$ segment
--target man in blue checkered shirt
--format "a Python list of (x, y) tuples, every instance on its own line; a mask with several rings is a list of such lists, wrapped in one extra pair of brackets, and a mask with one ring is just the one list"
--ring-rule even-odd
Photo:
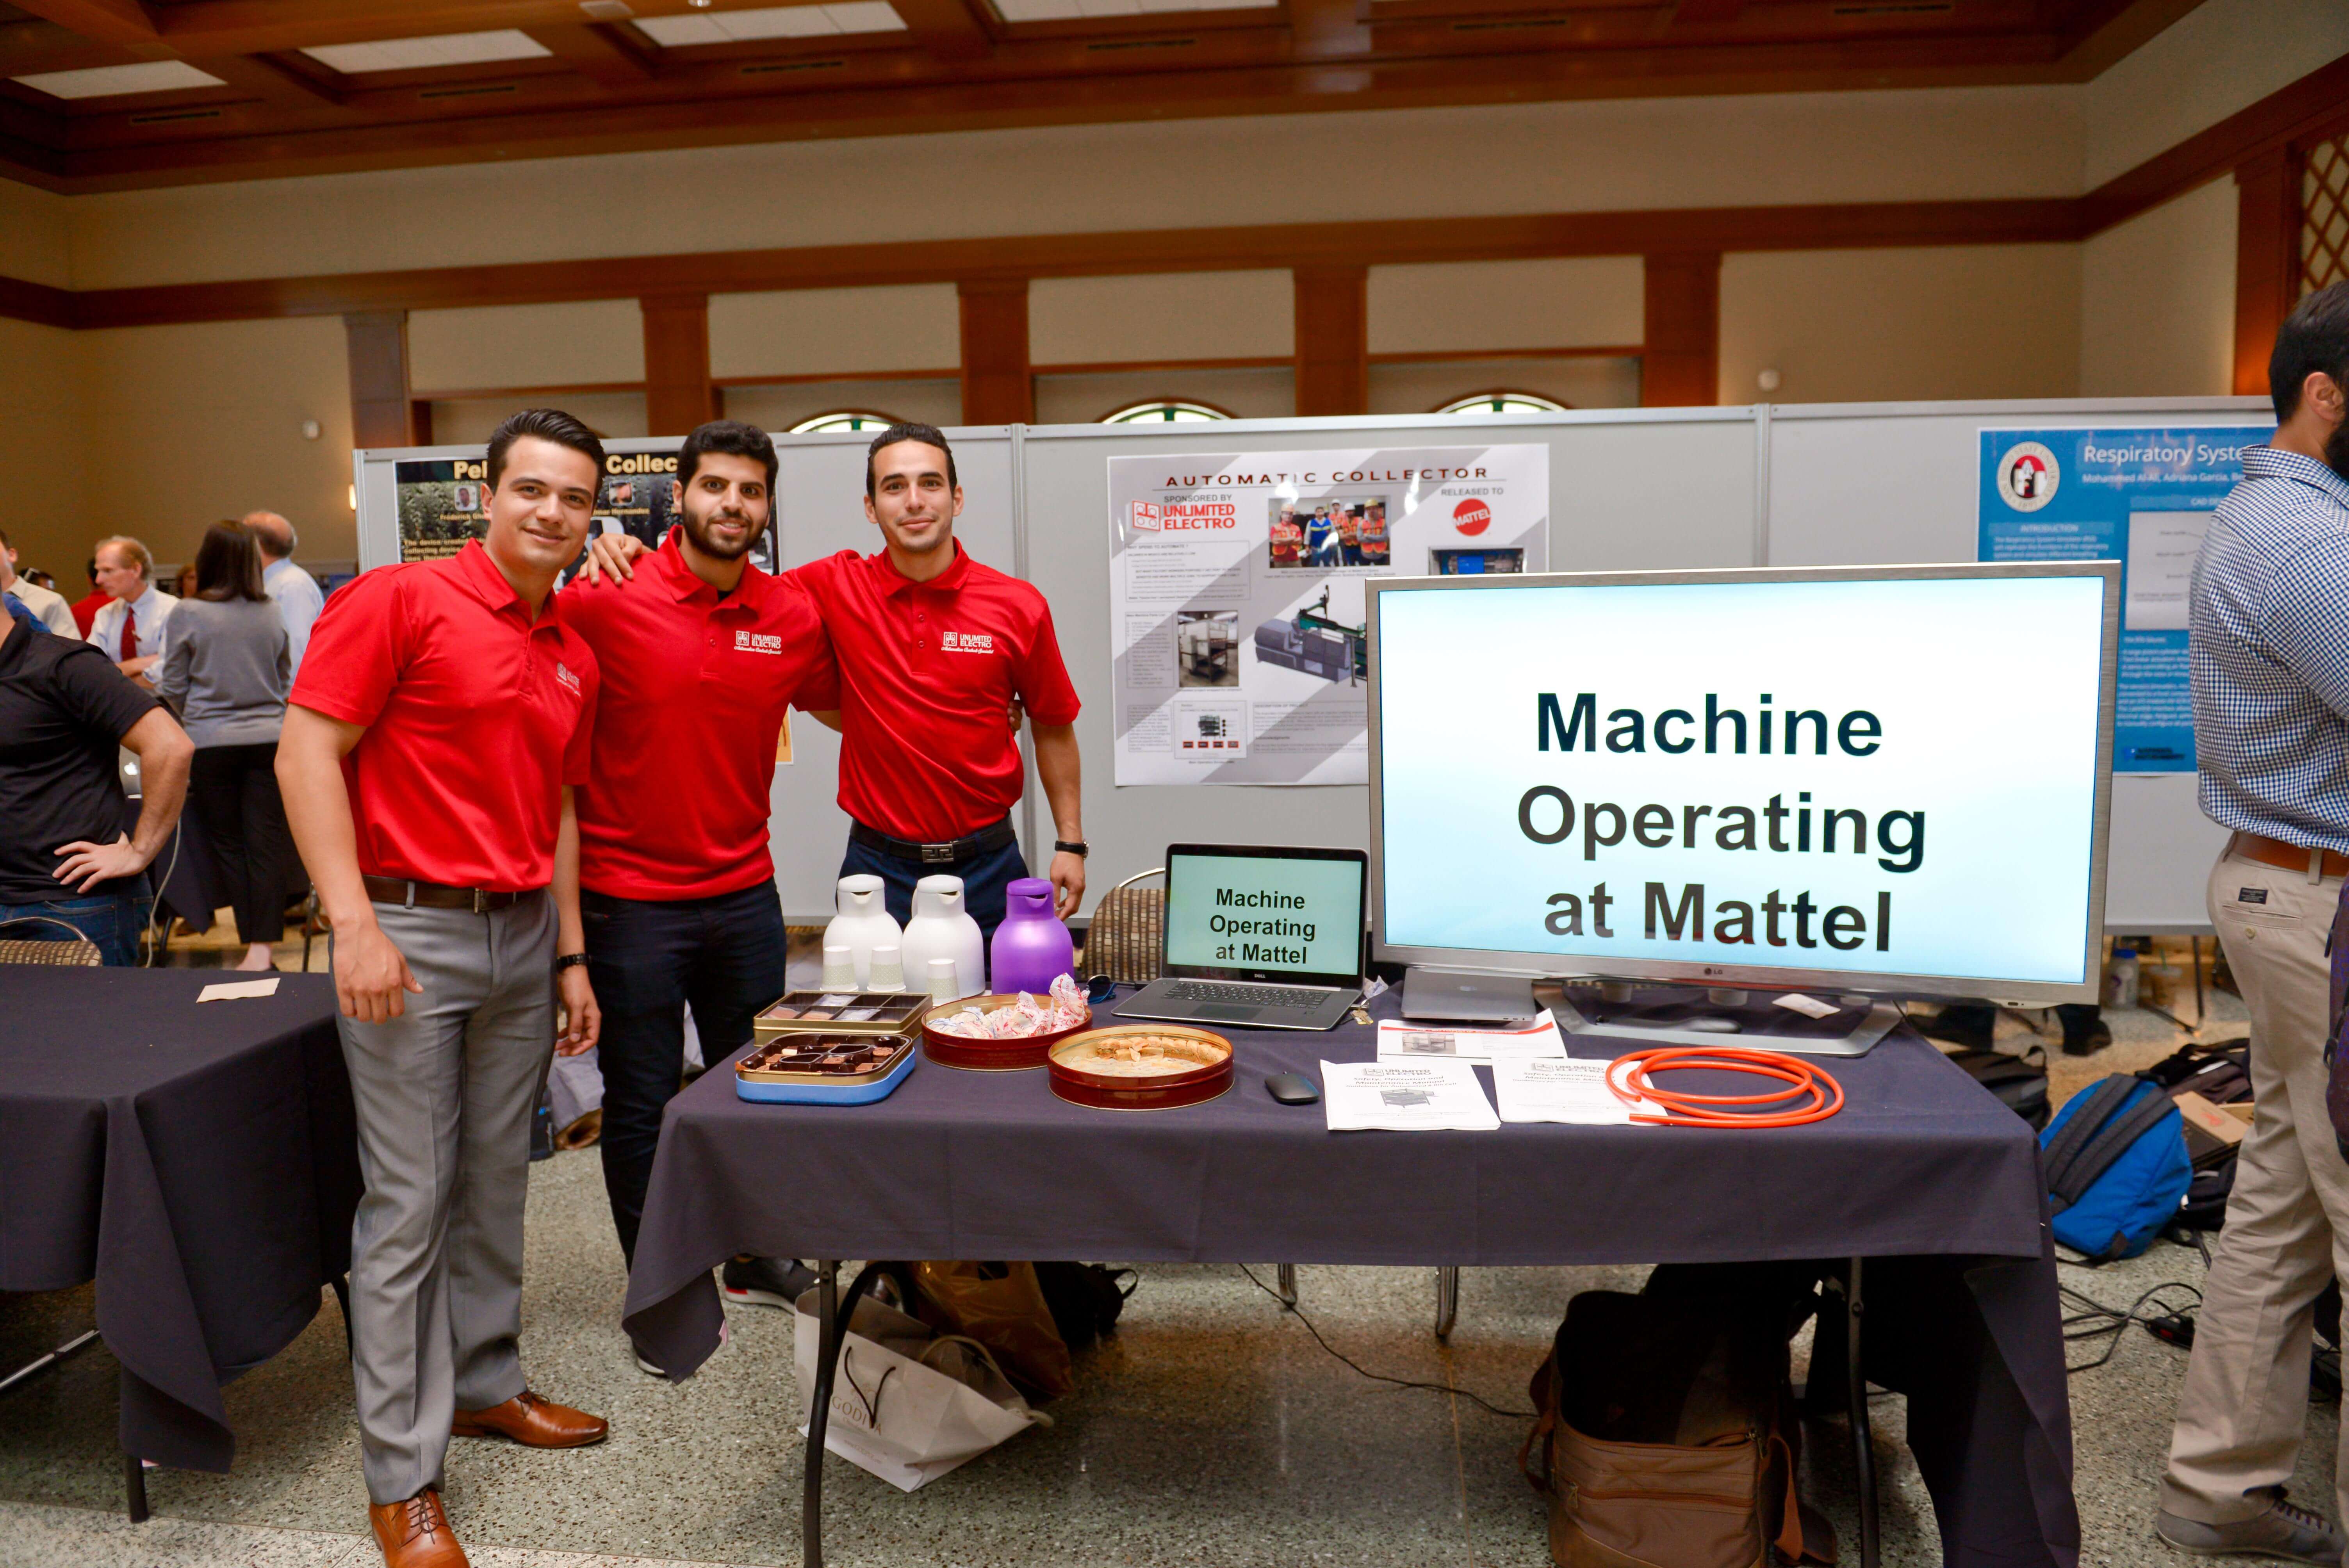
[[(2330, 1566), (2343, 1563), (2344, 1536), (2333, 1522), (2283, 1501), (2306, 1423), (2313, 1305), (2349, 1250), (2349, 1175), (2326, 1110), (2330, 932), (2349, 864), (2349, 284), (2335, 284), (2303, 300), (2280, 331), (2269, 371), (2280, 427), (2269, 446), (2243, 451), (2244, 478), (2210, 519), (2193, 577), (2189, 646), (2201, 808), (2232, 834), (2208, 882), (2207, 905), (2251, 1016), (2250, 1058), (2257, 1105), (2209, 1270), (2160, 1497), (2158, 1534), (2198, 1554), (2257, 1554)], [(2349, 1517), (2349, 1444), (2337, 1467), (2340, 1516)]]

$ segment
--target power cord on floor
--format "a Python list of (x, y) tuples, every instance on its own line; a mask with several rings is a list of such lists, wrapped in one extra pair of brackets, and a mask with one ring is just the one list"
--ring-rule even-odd
[[(2067, 1365), (2067, 1376), (2097, 1368), (2110, 1362), (2127, 1326), (2142, 1323), (2155, 1336), (2173, 1344), (2191, 1344), (2193, 1315), (2201, 1303), (2201, 1291), (2180, 1281), (2169, 1281), (2147, 1289), (2126, 1311), (2110, 1308), (2067, 1286), (2058, 1287), (2063, 1303), (2073, 1311), (2062, 1320), (2064, 1339), (2069, 1342), (2110, 1336), (2101, 1355), (2078, 1366)], [(2190, 1302), (2159, 1299), (2164, 1292), (2178, 1292), (2192, 1298)], [(2144, 1310), (2149, 1303), (2161, 1306), (2161, 1311), (2147, 1313)]]
[(1442, 1392), (1464, 1398), (1496, 1416), (1518, 1419), (1537, 1419), (1536, 1411), (1510, 1409), (1495, 1406), (1467, 1390), (1444, 1384), (1399, 1378), (1370, 1371), (1332, 1347), (1306, 1315), (1271, 1287), (1265, 1284), (1246, 1264), (1236, 1264), (1251, 1284), (1283, 1305), (1307, 1330), (1324, 1351), (1366, 1378), (1401, 1387)]

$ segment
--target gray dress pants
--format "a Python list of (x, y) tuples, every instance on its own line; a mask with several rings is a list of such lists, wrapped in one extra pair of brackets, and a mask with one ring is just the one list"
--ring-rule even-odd
[(440, 1484), (454, 1410), (494, 1407), (524, 1390), (518, 1347), (530, 1122), (555, 1032), (553, 968), (557, 927), (552, 899), (543, 890), (490, 914), (376, 903), (375, 915), (424, 989), (406, 996), (404, 1016), (379, 1024), (336, 1020), (355, 1099), (365, 1192), (355, 1217), (350, 1282), (356, 1390), (365, 1480), (372, 1502), (392, 1503)]

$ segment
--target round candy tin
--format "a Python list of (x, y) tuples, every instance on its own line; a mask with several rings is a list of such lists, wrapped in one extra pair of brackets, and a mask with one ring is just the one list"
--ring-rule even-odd
[(988, 1014), (1018, 1005), (1018, 995), (992, 994), (971, 996), (936, 1006), (923, 1022), (923, 1053), (927, 1058), (943, 1066), (976, 1070), (1019, 1070), (1044, 1067), (1050, 1047), (1087, 1027), (1090, 1021), (1035, 1035), (998, 1038), (957, 1034), (936, 1026), (940, 1020), (960, 1015), (974, 1006)]
[(1233, 1080), (1233, 1048), (1228, 1039), (1210, 1032), (1174, 1025), (1146, 1024), (1091, 1030), (1071, 1036), (1050, 1048), (1049, 1080), (1055, 1095), (1072, 1103), (1103, 1109), (1173, 1109), (1204, 1102), (1225, 1093)]

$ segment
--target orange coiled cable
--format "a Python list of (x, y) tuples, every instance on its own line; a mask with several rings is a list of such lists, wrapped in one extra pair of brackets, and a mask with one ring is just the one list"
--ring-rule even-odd
[[(1845, 1101), (1842, 1088), (1833, 1077), (1808, 1062), (1784, 1053), (1731, 1047), (1656, 1047), (1631, 1052), (1612, 1060), (1606, 1070), (1609, 1089), (1632, 1109), (1631, 1121), (1647, 1124), (1726, 1128), (1798, 1127), (1837, 1115)], [(1705, 1069), (1747, 1073), (1778, 1080), (1789, 1087), (1754, 1095), (1707, 1095), (1661, 1089), (1651, 1077), (1661, 1071)], [(1663, 1114), (1654, 1114), (1641, 1109), (1641, 1101), (1663, 1108)]]

